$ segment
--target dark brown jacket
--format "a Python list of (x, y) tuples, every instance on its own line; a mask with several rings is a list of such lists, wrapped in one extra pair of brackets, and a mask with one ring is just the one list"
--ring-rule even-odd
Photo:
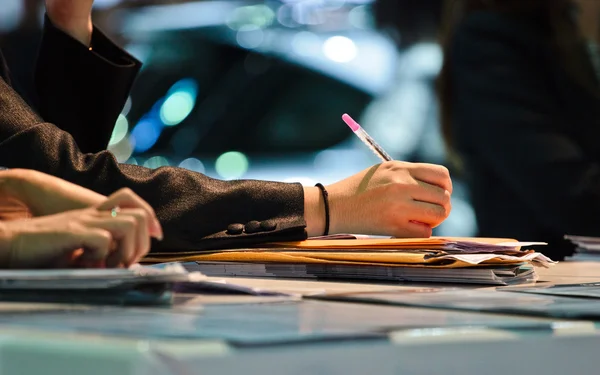
[(177, 168), (165, 167), (154, 170), (132, 165), (119, 164), (110, 152), (105, 151), (112, 133), (113, 127), (140, 66), (139, 62), (109, 41), (98, 29), (94, 31), (91, 51), (54, 27), (46, 20), (36, 75), (36, 114), (11, 87), (5, 63), (0, 66), (0, 165), (11, 168), (30, 168), (56, 176), (106, 195), (124, 187), (130, 188), (150, 203), (155, 209), (165, 232), (165, 241), (153, 244), (153, 251), (174, 251), (247, 246), (259, 242), (282, 240), (300, 240), (306, 238), (302, 185), (254, 181), (220, 181), (201, 174)]

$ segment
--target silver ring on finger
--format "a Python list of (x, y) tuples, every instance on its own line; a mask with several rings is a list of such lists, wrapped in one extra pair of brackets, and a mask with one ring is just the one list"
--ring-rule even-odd
[(116, 218), (119, 212), (120, 212), (120, 208), (117, 206), (118, 207), (113, 207), (110, 212), (111, 216), (111, 217)]

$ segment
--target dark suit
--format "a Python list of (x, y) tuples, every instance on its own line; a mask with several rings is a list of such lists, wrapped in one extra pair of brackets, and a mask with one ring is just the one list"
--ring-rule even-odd
[[(562, 240), (564, 234), (600, 235), (600, 101), (591, 90), (587, 90), (568, 74), (553, 44), (549, 26), (538, 13), (516, 15), (479, 11), (470, 14), (459, 26), (451, 44), (448, 59), (451, 80), (452, 134), (456, 148), (464, 161), (470, 183), (481, 235), (515, 237), (521, 240), (547, 241), (552, 246), (540, 250), (558, 259), (573, 252), (572, 247)], [(579, 69), (595, 81), (590, 59), (585, 56)], [(583, 42), (576, 53), (586, 54)]]
[(110, 152), (104, 151), (109, 141), (115, 121), (121, 110), (140, 65), (136, 60), (117, 47), (98, 31), (94, 31), (91, 51), (55, 28), (46, 20), (36, 79), (38, 115), (32, 111), (6, 82), (7, 74), (6, 69), (0, 69), (4, 80), (0, 79), (0, 165), (12, 168), (28, 168), (51, 174), (106, 195), (110, 194), (122, 187), (129, 187), (154, 207), (163, 226), (165, 237), (164, 241), (154, 244), (153, 251), (199, 250), (211, 248), (240, 247), (259, 242), (283, 240), (301, 240), (306, 238), (302, 185), (253, 181), (222, 181), (182, 169), (166, 167), (153, 170), (137, 166), (119, 164)]

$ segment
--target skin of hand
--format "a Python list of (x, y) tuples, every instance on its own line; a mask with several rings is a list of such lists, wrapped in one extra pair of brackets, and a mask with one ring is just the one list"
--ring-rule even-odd
[[(23, 169), (13, 169), (0, 172), (0, 197), (6, 198), (12, 198), (23, 203), (34, 217), (56, 214), (71, 210), (81, 209), (103, 204), (106, 200), (105, 196), (53, 176), (33, 170)], [(125, 208), (144, 208), (153, 216), (154, 212), (150, 206), (130, 190), (122, 190), (118, 192), (125, 200), (124, 204), (129, 203), (133, 206)]]
[[(84, 267), (128, 267), (138, 261), (150, 251), (150, 237), (162, 239), (162, 231), (153, 211), (146, 203), (125, 188), (105, 199), (100, 205), (27, 220), (20, 220), (0, 223), (0, 263), (11, 268)], [(112, 214), (112, 207), (121, 207), (115, 217)], [(121, 208), (126, 206), (135, 208)]]
[(46, 12), (49, 18), (55, 26), (71, 36), (86, 46), (90, 46), (93, 27), (91, 15), (92, 10), (93, 0), (45, 0), (46, 6)]
[(145, 201), (131, 190), (127, 188), (121, 189), (108, 198), (102, 195), (77, 185), (47, 174), (33, 170), (23, 169), (12, 169), (0, 172), (0, 196), (11, 197), (21, 202), (26, 206), (33, 217), (38, 217), (57, 214), (73, 210), (95, 207), (103, 211), (108, 211), (115, 207), (123, 209), (139, 209), (144, 210), (150, 219), (151, 231), (152, 235), (162, 239), (162, 228), (157, 218), (154, 209)]
[[(439, 165), (390, 161), (371, 167), (343, 180), (328, 186), (330, 213), (330, 233), (352, 233), (425, 238), (431, 236), (432, 229), (441, 224), (450, 214), (451, 206), (452, 182), (447, 168)], [(322, 235), (325, 224), (325, 213), (323, 199), (317, 187), (305, 187), (305, 219), (307, 223), (308, 236)]]

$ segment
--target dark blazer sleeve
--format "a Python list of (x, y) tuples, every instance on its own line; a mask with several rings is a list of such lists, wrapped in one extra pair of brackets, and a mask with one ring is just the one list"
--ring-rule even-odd
[(212, 179), (204, 175), (178, 168), (161, 168), (153, 170), (137, 166), (119, 164), (110, 152), (104, 151), (93, 154), (81, 152), (71, 135), (52, 124), (42, 121), (25, 103), (4, 80), (0, 78), (0, 165), (10, 168), (28, 168), (51, 174), (106, 195), (124, 187), (129, 187), (153, 206), (163, 226), (165, 238), (161, 243), (153, 243), (153, 251), (185, 251), (246, 246), (267, 241), (301, 240), (306, 238), (303, 197), (303, 187), (299, 184), (253, 181), (223, 181)]
[(52, 123), (72, 135), (82, 152), (99, 152), (107, 148), (117, 118), (123, 107), (135, 78), (142, 64), (132, 56), (117, 46), (98, 29), (94, 28), (92, 35), (91, 50), (55, 27), (49, 19), (45, 16), (43, 36), (36, 67), (35, 78), (36, 95), (34, 96), (36, 108), (44, 120)]
[(551, 65), (558, 60), (552, 53), (543, 27), (538, 27), (534, 18), (524, 18), (494, 13), (480, 12), (470, 17), (457, 31), (449, 57), (452, 78), (453, 136), (459, 149), (468, 150), (482, 160), (535, 214), (538, 221), (556, 233), (600, 235), (597, 219), (600, 215), (600, 164), (570, 134), (591, 124), (582, 124), (567, 111), (565, 102), (557, 92), (554, 80), (556, 73)]

